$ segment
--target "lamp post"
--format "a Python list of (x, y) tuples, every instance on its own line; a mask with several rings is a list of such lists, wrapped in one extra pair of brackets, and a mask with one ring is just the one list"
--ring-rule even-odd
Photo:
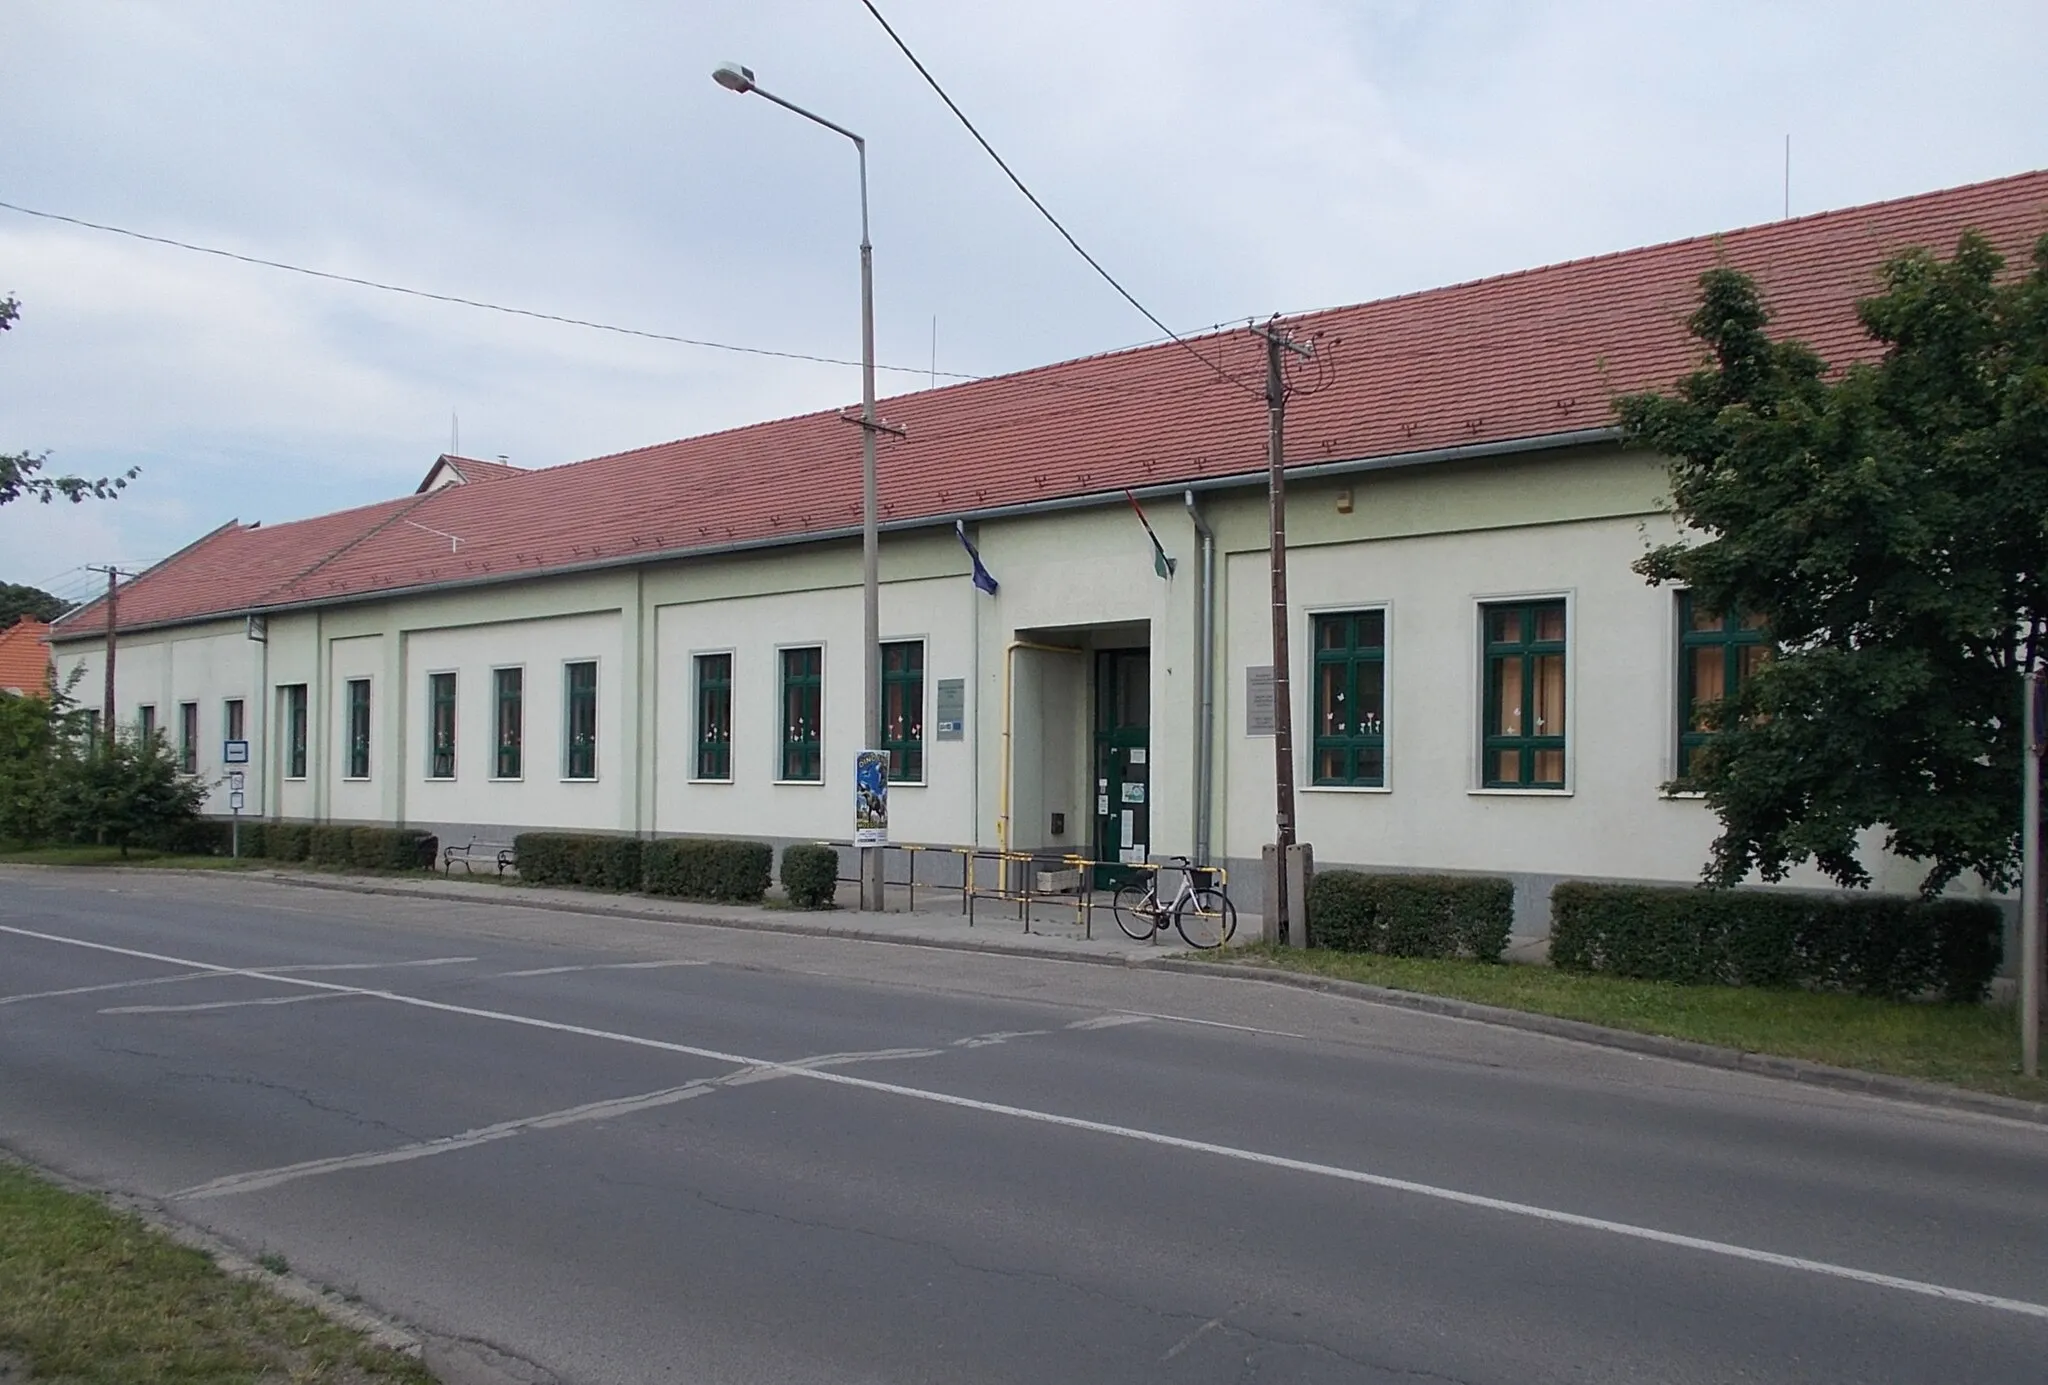
[[(877, 483), (872, 250), (869, 238), (865, 140), (848, 129), (761, 88), (748, 67), (726, 63), (713, 70), (713, 79), (722, 87), (738, 94), (754, 94), (851, 140), (859, 160), (861, 219), (862, 374), (863, 402), (861, 418), (863, 481), (863, 732), (866, 749), (880, 749), (881, 733)], [(861, 847), (861, 908), (878, 911), (883, 908), (883, 851), (878, 847)]]

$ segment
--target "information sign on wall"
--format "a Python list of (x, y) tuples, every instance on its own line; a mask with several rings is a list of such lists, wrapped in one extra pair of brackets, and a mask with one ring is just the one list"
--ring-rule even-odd
[(965, 679), (937, 679), (935, 712), (936, 739), (942, 741), (959, 741), (964, 739), (965, 705)]
[(1276, 734), (1276, 715), (1273, 670), (1272, 666), (1249, 666), (1246, 670), (1246, 736), (1270, 736)]

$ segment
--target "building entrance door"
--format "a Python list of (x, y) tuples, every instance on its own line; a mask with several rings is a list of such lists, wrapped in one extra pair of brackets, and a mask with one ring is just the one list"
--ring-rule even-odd
[[(1102, 650), (1096, 655), (1094, 762), (1095, 813), (1091, 855), (1098, 862), (1142, 863), (1149, 854), (1150, 775), (1149, 752), (1149, 651), (1145, 649)], [(1096, 867), (1096, 888), (1113, 888), (1129, 873), (1112, 865)]]

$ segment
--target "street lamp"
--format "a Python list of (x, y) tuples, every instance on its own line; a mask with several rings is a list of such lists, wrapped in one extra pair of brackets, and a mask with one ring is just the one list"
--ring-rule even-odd
[[(862, 372), (863, 404), (861, 417), (863, 481), (863, 680), (865, 749), (879, 749), (882, 743), (881, 715), (878, 550), (878, 500), (876, 470), (876, 435), (872, 250), (869, 240), (865, 142), (860, 135), (759, 87), (750, 68), (728, 62), (717, 67), (711, 76), (722, 87), (737, 94), (754, 94), (851, 140), (859, 159), (861, 222)], [(861, 847), (861, 908), (879, 912), (883, 907), (883, 853), (879, 847)]]

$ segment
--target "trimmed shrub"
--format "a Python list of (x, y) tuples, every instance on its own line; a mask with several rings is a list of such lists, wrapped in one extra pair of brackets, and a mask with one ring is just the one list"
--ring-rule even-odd
[(438, 849), (438, 840), (434, 835), (419, 829), (378, 827), (357, 827), (352, 830), (350, 841), (350, 864), (358, 869), (405, 871), (432, 866)]
[(699, 838), (668, 838), (647, 843), (643, 853), (644, 871), (642, 887), (647, 893), (676, 897), (737, 902), (760, 902), (769, 884), (774, 851), (766, 843), (729, 839)]
[(1682, 983), (1825, 989), (1900, 999), (1934, 993), (1956, 1002), (1981, 1001), (2001, 960), (2003, 919), (1995, 903), (1871, 896), (1844, 900), (1785, 892), (1612, 885), (1567, 881), (1552, 892), (1551, 960), (1559, 969)]
[(519, 834), (514, 841), (519, 878), (526, 883), (575, 886), (616, 891), (630, 891), (639, 886), (642, 876), (642, 842), (637, 838), (602, 834), (540, 832)]
[(300, 861), (308, 859), (310, 844), (310, 826), (302, 823), (273, 822), (265, 825), (264, 840), (266, 855), (271, 859), (283, 861)]
[(228, 855), (231, 847), (231, 823), (226, 820), (211, 818), (193, 818), (157, 827), (139, 835), (136, 845), (172, 854), (222, 856)]
[(262, 858), (268, 855), (268, 842), (269, 824), (260, 820), (242, 822), (239, 835), (239, 855), (245, 858)]
[(1334, 870), (1315, 873), (1308, 890), (1307, 911), (1310, 945), (1328, 949), (1428, 958), (1464, 957), (1495, 963), (1505, 950), (1512, 921), (1513, 885), (1507, 878), (1368, 873)]
[(839, 858), (835, 848), (820, 844), (797, 844), (786, 848), (781, 857), (779, 876), (790, 903), (799, 909), (819, 909), (832, 907), (836, 895)]
[(333, 825), (315, 825), (310, 828), (306, 859), (314, 864), (335, 865), (347, 865), (351, 861), (353, 827)]

